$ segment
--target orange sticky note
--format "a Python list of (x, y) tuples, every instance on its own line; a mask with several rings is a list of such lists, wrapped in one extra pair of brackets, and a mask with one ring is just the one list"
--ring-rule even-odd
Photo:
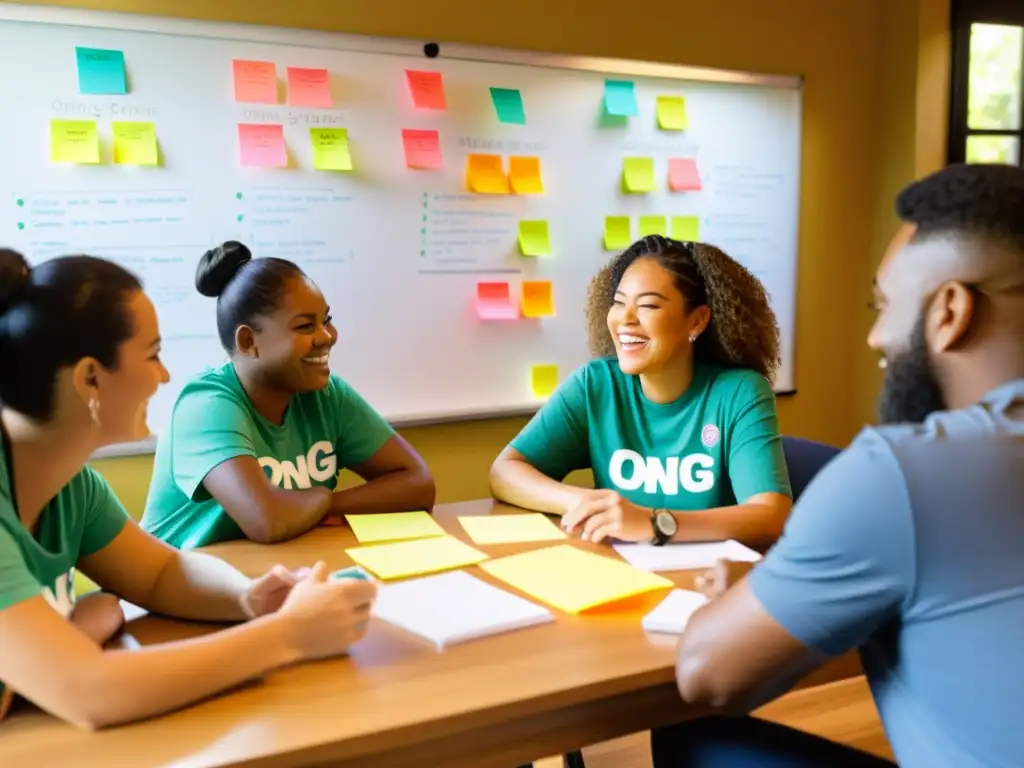
[(234, 82), (234, 98), (236, 102), (277, 104), (278, 100), (276, 65), (272, 62), (241, 60), (236, 59), (232, 62)]
[(551, 281), (523, 281), (522, 286), (522, 308), (524, 317), (536, 318), (554, 315), (553, 293)]
[(443, 168), (443, 158), (441, 150), (438, 130), (422, 130), (402, 129), (402, 135), (406, 164), (408, 168), (425, 169), (429, 170)]
[(470, 191), (483, 194), (509, 194), (508, 182), (503, 169), (501, 155), (470, 154), (467, 158), (467, 166), (466, 179), (467, 187)]
[(333, 101), (330, 82), (330, 74), (328, 70), (323, 68), (313, 68), (287, 67), (288, 97), (288, 103), (293, 106), (320, 108), (333, 108)]
[(558, 369), (557, 365), (551, 364), (545, 364), (541, 365), (536, 365), (531, 367), (531, 387), (535, 396), (542, 399), (547, 398), (555, 391), (558, 385)]
[(406, 70), (406, 76), (409, 89), (414, 105), (419, 109), (447, 110), (447, 105), (441, 72), (435, 72), (411, 70)]
[(519, 317), (518, 309), (513, 303), (511, 299), (509, 284), (505, 282), (479, 282), (477, 288), (475, 306), (479, 318), (483, 320), (515, 320)]
[(513, 191), (517, 194), (540, 194), (544, 191), (539, 158), (535, 157), (528, 157), (512, 156), (509, 160), (509, 179)]
[(245, 166), (266, 167), (287, 167), (288, 160), (282, 125), (278, 124), (238, 124), (238, 133), (241, 164)]
[(674, 191), (701, 191), (702, 185), (696, 159), (690, 158), (671, 158), (669, 162), (669, 188)]

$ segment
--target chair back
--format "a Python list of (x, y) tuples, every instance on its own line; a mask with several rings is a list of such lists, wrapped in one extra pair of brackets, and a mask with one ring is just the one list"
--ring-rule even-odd
[(829, 445), (801, 438), (789, 436), (783, 436), (783, 449), (789, 473), (794, 504), (813, 479), (815, 475), (840, 453), (840, 449)]

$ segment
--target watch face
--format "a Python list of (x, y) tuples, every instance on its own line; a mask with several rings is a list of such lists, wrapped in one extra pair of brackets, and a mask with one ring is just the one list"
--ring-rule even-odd
[(677, 522), (674, 516), (668, 512), (660, 512), (657, 517), (657, 523), (660, 530), (666, 535), (671, 537), (676, 533), (677, 527)]

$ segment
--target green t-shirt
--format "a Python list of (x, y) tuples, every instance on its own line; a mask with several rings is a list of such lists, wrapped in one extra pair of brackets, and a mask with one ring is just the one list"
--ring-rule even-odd
[(596, 487), (616, 490), (626, 499), (641, 506), (677, 510), (701, 510), (737, 504), (759, 493), (774, 492), (791, 496), (773, 392), (766, 378), (750, 370), (728, 370), (698, 363), (691, 385), (678, 400), (667, 404), (652, 403), (644, 396), (638, 376), (623, 374), (615, 358), (596, 359), (576, 370), (511, 443), (537, 470), (558, 481), (575, 469), (592, 469)]
[(333, 374), (326, 388), (293, 396), (281, 425), (273, 424), (256, 412), (229, 362), (218, 368), (208, 370), (186, 384), (175, 404), (168, 432), (160, 437), (142, 528), (176, 548), (187, 549), (245, 537), (241, 529), (202, 485), (205, 478), (219, 464), (242, 455), (257, 458), (272, 484), (284, 489), (300, 490), (320, 486), (334, 489), (341, 469), (356, 466), (370, 459), (394, 433), (389, 424), (345, 382)]

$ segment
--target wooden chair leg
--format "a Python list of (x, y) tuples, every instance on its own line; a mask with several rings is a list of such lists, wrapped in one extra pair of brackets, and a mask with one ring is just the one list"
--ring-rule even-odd
[(567, 753), (563, 756), (563, 764), (564, 768), (585, 768), (585, 764), (581, 750), (573, 752)]

